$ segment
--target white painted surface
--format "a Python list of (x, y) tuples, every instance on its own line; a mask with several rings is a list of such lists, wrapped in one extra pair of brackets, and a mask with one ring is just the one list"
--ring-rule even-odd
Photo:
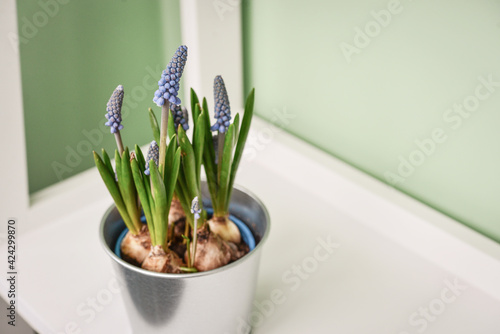
[(7, 207), (11, 215), (25, 212), (29, 204), (26, 152), (24, 129), (24, 121), (21, 85), (21, 75), (19, 55), (19, 47), (17, 43), (17, 25), (16, 0), (2, 0), (0, 4), (0, 48), (0, 71), (1, 75), (0, 86), (0, 140), (2, 144), (2, 161), (0, 168), (1, 192), (9, 196), (2, 196), (0, 203), (0, 216), (2, 220), (7, 218)]
[[(251, 135), (258, 139), (264, 133), (274, 133), (272, 141), (259, 141), (248, 149), (255, 149), (258, 159), (243, 159), (237, 182), (258, 195), (268, 207), (272, 222), (270, 239), (264, 249), (256, 300), (264, 316), (254, 313), (255, 333), (416, 333), (426, 325), (424, 333), (498, 333), (500, 326), (500, 246), (486, 238), (350, 167), (279, 131), (263, 121), (255, 118)], [(108, 304), (99, 303), (113, 281), (112, 265), (98, 243), (98, 223), (111, 200), (96, 171), (92, 170), (39, 194), (29, 224), (39, 226), (19, 235), (19, 303), (21, 315), (40, 333), (66, 333), (74, 325), (81, 329), (81, 333), (130, 333), (119, 294), (113, 294)], [(340, 244), (331, 254), (318, 251), (319, 239)], [(425, 319), (417, 313), (429, 306), (442, 313)], [(271, 306), (269, 300), (273, 292), (283, 294), (278, 305)], [(467, 289), (454, 292), (445, 289), (456, 281)], [(310, 273), (293, 274), (294, 265), (309, 268)], [(62, 203), (65, 208), (60, 215), (49, 211)], [(6, 287), (3, 279), (0, 283), (0, 294), (5, 298)], [(98, 311), (90, 312), (90, 304), (95, 297)], [(86, 200), (84, 209), (77, 203)], [(315, 254), (325, 261), (313, 260)], [(408, 321), (413, 314), (414, 326)], [(0, 254), (6, 254), (2, 245)]]
[[(239, 1), (217, 1), (195, 0), (184, 0), (180, 2), (182, 44), (188, 45), (189, 66), (186, 66), (183, 78), (184, 88), (191, 87), (196, 91), (199, 97), (207, 97), (208, 104), (213, 106), (213, 81), (216, 75), (222, 75), (231, 100), (231, 106), (236, 109), (243, 106), (243, 68), (241, 15)], [(185, 88), (184, 93), (186, 102), (190, 100), (190, 90)]]

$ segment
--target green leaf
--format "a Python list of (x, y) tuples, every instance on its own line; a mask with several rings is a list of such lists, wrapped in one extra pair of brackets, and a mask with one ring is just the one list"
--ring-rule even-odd
[[(196, 122), (196, 127), (193, 139), (193, 147), (196, 165), (197, 187), (197, 192), (201, 192), (201, 180), (200, 176), (201, 172), (201, 166), (203, 162), (203, 153), (205, 138), (205, 132), (206, 128), (204, 123), (205, 121), (204, 115), (199, 114), (198, 119)], [(199, 111), (199, 105), (196, 105), (195, 109)]]
[(228, 197), (228, 188), (230, 179), (231, 167), (233, 156), (233, 152), (234, 144), (233, 146), (234, 134), (234, 124), (231, 124), (228, 129), (225, 140), (223, 150), (222, 161), (218, 162), (221, 164), (221, 170), (219, 187), (217, 195), (218, 209), (219, 209), (216, 213), (214, 208), (214, 215), (218, 216), (222, 216), (228, 213), (227, 209), (228, 205), (226, 202)]
[(196, 120), (198, 119), (199, 113), (201, 111), (197, 111), (195, 106), (199, 104), (199, 100), (197, 95), (195, 91), (191, 87), (190, 93), (190, 97), (191, 109), (192, 117), (194, 124), (195, 128), (196, 126)]
[(102, 159), (108, 169), (111, 174), (114, 174), (114, 171), (109, 157), (107, 153), (103, 147), (102, 151), (103, 159)]
[(184, 212), (185, 212), (186, 216), (186, 222), (192, 226), (193, 226), (193, 216), (190, 212), (190, 208), (191, 202), (190, 204), (189, 195), (185, 192), (188, 190), (186, 184), (183, 173), (182, 168), (180, 168), (179, 171), (178, 181), (176, 187), (176, 193), (178, 197)]
[(214, 209), (216, 209), (217, 188), (217, 173), (216, 175), (217, 168), (215, 162), (215, 150), (214, 150), (212, 134), (210, 127), (209, 111), (206, 99), (204, 97), (203, 102), (203, 111), (201, 115), (204, 117), (204, 121), (205, 133), (205, 142), (203, 152), (203, 163), (205, 167), (205, 172), (208, 186), (212, 202), (214, 206)]
[(255, 89), (252, 89), (246, 101), (244, 113), (241, 126), (238, 137), (232, 165), (231, 170), (231, 174), (228, 187), (228, 190), (225, 210), (227, 211), (228, 209), (236, 175), (243, 152), (250, 128), (251, 123), (253, 115), (254, 104), (255, 94)]
[(142, 171), (142, 176), (145, 188), (149, 202), (149, 204), (152, 216), (153, 216), (153, 222), (154, 220), (155, 205), (152, 193), (152, 184), (150, 176), (144, 174), (144, 171)]
[(169, 111), (168, 116), (168, 121), (167, 128), (169, 139), (172, 139), (175, 134), (176, 136), (175, 125), (173, 118), (172, 113), (172, 112)]
[(208, 104), (206, 98), (203, 98), (202, 106), (202, 110), (204, 110), (207, 114), (207, 119), (209, 119), (209, 111)]
[(233, 145), (236, 144), (236, 141), (238, 138), (240, 127), (240, 116), (238, 112), (235, 117), (233, 122), (235, 129), (234, 141)]
[(142, 172), (144, 172), (145, 168), (145, 164), (146, 164), (144, 156), (139, 146), (136, 143), (135, 148), (135, 153), (138, 164)]
[(146, 162), (143, 154), (142, 151), (138, 145), (135, 145), (135, 150), (137, 162), (140, 169), (142, 173), (142, 176), (145, 188), (148, 193), (149, 205), (151, 206), (152, 197), (151, 193), (150, 184), (150, 176), (145, 174), (144, 173), (146, 169)]
[(131, 169), (130, 164), (130, 157), (129, 150), (126, 146), (122, 154), (121, 161), (121, 171), (122, 169), (121, 178), (117, 181), (119, 182), (123, 200), (124, 200), (128, 212), (131, 219), (139, 230), (142, 226), (142, 223), (140, 221), (140, 211), (138, 207), (138, 203), (136, 189), (134, 183)]
[[(173, 168), (172, 167), (174, 160), (174, 156), (176, 152), (177, 148), (177, 137), (175, 134), (170, 140), (170, 141), (167, 148), (166, 157), (166, 162), (165, 171), (166, 169), (165, 175), (168, 175), (169, 171)], [(167, 178), (165, 176), (164, 180), (166, 186)]]
[(155, 164), (153, 159), (151, 159), (149, 165), (151, 178), (153, 199), (154, 201), (154, 207), (153, 218), (155, 226), (154, 228), (155, 232), (155, 238), (151, 240), (153, 246), (160, 245), (164, 247), (167, 241), (166, 239), (167, 237), (168, 221), (167, 201), (165, 187), (162, 178), (158, 169)]
[(136, 227), (131, 220), (128, 213), (124, 202), (121, 195), (117, 182), (116, 183), (114, 172), (110, 173), (109, 169), (97, 153), (94, 150), (93, 154), (95, 163), (98, 170), (109, 192), (112, 197), (119, 212), (127, 227), (133, 234), (137, 234), (139, 232)]
[(198, 195), (198, 178), (196, 172), (196, 161), (194, 151), (192, 146), (183, 128), (179, 127), (178, 131), (179, 141), (180, 147), (183, 153), (183, 162), (182, 162), (184, 174), (189, 192), (189, 196), (193, 198)]
[[(121, 185), (120, 181), (122, 178), (122, 177), (121, 157), (118, 150), (115, 150), (115, 162), (116, 172), (116, 176), (118, 180), (118, 186), (121, 194), (123, 194), (122, 183)], [(124, 201), (126, 200), (124, 199), (123, 199)]]
[(180, 167), (180, 161), (181, 149), (177, 147), (177, 149), (172, 160), (172, 164), (170, 169), (166, 172), (167, 180), (165, 186), (167, 199), (167, 212), (169, 212), (174, 193), (177, 183), (178, 176)]
[(148, 227), (151, 237), (151, 239), (155, 239), (154, 221), (150, 204), (150, 196), (146, 188), (150, 187), (149, 183), (146, 179), (144, 173), (140, 167), (140, 163), (135, 158), (131, 162), (131, 168), (134, 181), (142, 206), (146, 219)]
[(150, 123), (152, 130), (154, 139), (158, 144), (159, 146), (160, 140), (160, 131), (156, 116), (151, 108), (148, 109), (149, 113)]

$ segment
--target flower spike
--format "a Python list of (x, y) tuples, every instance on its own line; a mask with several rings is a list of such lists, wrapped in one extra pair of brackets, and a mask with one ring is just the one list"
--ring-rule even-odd
[(180, 124), (186, 132), (189, 128), (189, 124), (188, 123), (189, 119), (189, 115), (186, 108), (179, 106), (180, 105), (171, 104), (170, 107), (172, 114), (176, 132)]
[(156, 141), (153, 140), (150, 145), (147, 155), (146, 168), (144, 172), (146, 175), (150, 175), (149, 164), (152, 159), (156, 165), (157, 167), (158, 165), (159, 153), (159, 149), (157, 144)]
[(222, 133), (226, 132), (230, 124), (231, 117), (229, 100), (223, 79), (219, 74), (214, 80), (214, 95), (215, 107), (214, 116), (217, 120), (215, 124), (211, 128), (212, 131), (218, 131)]
[(119, 130), (123, 129), (123, 125), (121, 125), (122, 118), (121, 117), (121, 109), (123, 101), (124, 93), (123, 86), (119, 85), (114, 91), (107, 104), (106, 112), (105, 116), (108, 121), (104, 124), (110, 127), (111, 133), (115, 133), (118, 129)]
[(159, 89), (155, 93), (153, 100), (159, 107), (163, 106), (167, 100), (168, 101), (173, 104), (180, 105), (181, 101), (179, 97), (177, 97), (179, 89), (179, 84), (187, 58), (187, 47), (183, 45), (179, 47), (167, 66), (166, 70), (163, 71), (160, 80), (158, 81)]
[(122, 119), (121, 114), (121, 110), (123, 101), (124, 93), (123, 86), (119, 85), (114, 91), (107, 104), (106, 112), (105, 116), (108, 121), (104, 124), (110, 127), (110, 131), (114, 134), (118, 149), (121, 156), (124, 150), (122, 141), (120, 133), (120, 130), (123, 129), (123, 125), (121, 123)]

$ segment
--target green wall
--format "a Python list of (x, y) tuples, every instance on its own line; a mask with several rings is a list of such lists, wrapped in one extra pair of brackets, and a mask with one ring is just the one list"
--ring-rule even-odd
[[(386, 182), (500, 242), (500, 176), (500, 155), (497, 148), (500, 143), (500, 3), (493, 1), (358, 1), (354, 3), (336, 1), (260, 0), (243, 0), (246, 92), (253, 86), (257, 87), (256, 109), (258, 114), (329, 153)], [(115, 146), (113, 137), (103, 125), (106, 102), (115, 87), (122, 83), (125, 88), (123, 139), (126, 145), (143, 144), (151, 140), (146, 109), (154, 106), (151, 100), (160, 72), (180, 42), (178, 0), (141, 1), (137, 0), (80, 1), (60, 0), (19, 1), (18, 12), (30, 192), (34, 192), (93, 166), (91, 150), (105, 148), (111, 152)]]
[(106, 104), (116, 86), (122, 83), (125, 93), (122, 137), (125, 145), (144, 144), (152, 139), (147, 112), (148, 107), (156, 107), (152, 101), (155, 85), (168, 61), (180, 42), (179, 15), (179, 1), (101, 0), (71, 1), (63, 0), (18, 1), (17, 3), (18, 11), (20, 50), (28, 161), (29, 189), (31, 193), (93, 166), (92, 150), (100, 150), (101, 146), (113, 153), (115, 146), (114, 138), (104, 126)]
[(414, 197), (500, 242), (500, 3), (496, 1), (361, 1), (351, 2), (345, 1), (254, 0), (243, 2), (246, 88), (257, 87), (256, 112), (271, 121), (278, 119), (279, 114), (286, 115), (286, 121), (279, 124), (287, 131)]

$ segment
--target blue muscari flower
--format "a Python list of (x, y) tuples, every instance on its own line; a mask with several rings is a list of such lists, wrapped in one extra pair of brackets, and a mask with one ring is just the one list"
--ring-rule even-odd
[(153, 100), (159, 107), (165, 104), (166, 100), (173, 104), (180, 105), (181, 101), (179, 97), (177, 97), (179, 89), (179, 83), (187, 58), (187, 47), (183, 45), (179, 47), (167, 66), (166, 70), (163, 71), (160, 80), (158, 81), (159, 89), (155, 92)]
[(156, 141), (153, 140), (150, 145), (147, 155), (147, 159), (145, 167), (145, 174), (150, 176), (149, 163), (152, 158), (155, 163), (157, 167), (158, 166), (159, 154), (159, 148), (156, 142)]
[(224, 82), (221, 76), (219, 75), (214, 78), (214, 94), (215, 108), (214, 117), (216, 118), (216, 122), (211, 128), (212, 131), (218, 131), (221, 133), (225, 133), (229, 127), (231, 118), (229, 101), (227, 93)]
[(123, 125), (121, 125), (122, 118), (121, 117), (121, 109), (123, 101), (124, 93), (123, 86), (119, 85), (114, 91), (107, 104), (106, 112), (105, 116), (108, 121), (104, 124), (110, 127), (111, 133), (115, 133), (123, 128)]
[(199, 204), (198, 198), (197, 196), (193, 199), (191, 207), (191, 213), (193, 213), (196, 220), (200, 218), (200, 214), (202, 210), (200, 209)]
[(170, 106), (170, 110), (171, 110), (174, 122), (176, 132), (180, 123), (186, 132), (189, 128), (188, 122), (189, 118), (189, 116), (186, 108), (179, 106), (180, 105), (171, 104)]

